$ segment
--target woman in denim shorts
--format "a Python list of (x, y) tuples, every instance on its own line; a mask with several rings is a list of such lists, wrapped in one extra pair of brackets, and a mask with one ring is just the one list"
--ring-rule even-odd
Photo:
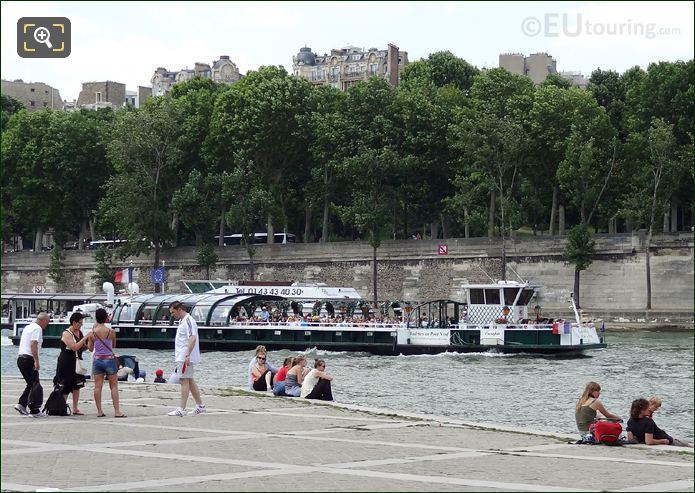
[(94, 380), (94, 397), (99, 418), (105, 416), (102, 407), (101, 398), (104, 379), (107, 378), (109, 383), (116, 418), (123, 418), (127, 416), (121, 412), (119, 405), (118, 380), (117, 374), (118, 370), (117, 360), (113, 350), (116, 345), (116, 341), (115, 332), (105, 325), (108, 315), (105, 309), (99, 308), (94, 315), (97, 323), (90, 334), (89, 345), (89, 350), (94, 352), (93, 360), (92, 373)]

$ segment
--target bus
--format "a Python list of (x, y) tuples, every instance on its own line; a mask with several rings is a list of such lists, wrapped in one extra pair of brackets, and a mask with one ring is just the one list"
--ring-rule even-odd
[(116, 248), (121, 246), (128, 242), (124, 239), (116, 239), (114, 240), (96, 240), (89, 242), (88, 248), (91, 250), (95, 250), (101, 248)]
[[(281, 232), (283, 233), (274, 233), (274, 243), (279, 244), (296, 243), (296, 237), (294, 234)], [(241, 245), (242, 243), (242, 235), (240, 234), (224, 235), (224, 246)], [(262, 244), (267, 243), (267, 233), (254, 233), (254, 244)], [(219, 243), (219, 235), (215, 236), (215, 241)]]

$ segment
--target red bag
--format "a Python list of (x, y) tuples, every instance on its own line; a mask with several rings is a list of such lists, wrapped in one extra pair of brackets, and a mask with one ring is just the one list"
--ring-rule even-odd
[(611, 445), (617, 444), (622, 430), (622, 426), (619, 422), (598, 421), (590, 427), (590, 432), (592, 432), (596, 442)]

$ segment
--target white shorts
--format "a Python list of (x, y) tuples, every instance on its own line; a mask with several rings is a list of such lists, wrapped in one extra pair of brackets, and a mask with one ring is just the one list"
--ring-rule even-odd
[(178, 374), (180, 379), (181, 378), (193, 378), (194, 372), (193, 364), (191, 363), (187, 364), (186, 367), (185, 372), (182, 372), (182, 368), (184, 364), (184, 362), (177, 362), (176, 365), (176, 371)]

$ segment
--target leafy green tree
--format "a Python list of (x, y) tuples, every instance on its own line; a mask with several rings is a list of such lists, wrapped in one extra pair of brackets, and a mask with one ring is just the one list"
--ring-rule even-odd
[(623, 213), (635, 221), (645, 223), (648, 229), (645, 251), (646, 259), (646, 292), (647, 298), (646, 309), (652, 309), (651, 270), (650, 260), (652, 238), (657, 218), (662, 214), (674, 190), (685, 174), (687, 161), (692, 164), (692, 146), (678, 147), (674, 133), (674, 126), (660, 119), (655, 118), (646, 136), (634, 135), (641, 148), (646, 147), (648, 154), (643, 161), (638, 161), (633, 168), (632, 180), (630, 194), (625, 196)]
[[(508, 118), (499, 118), (488, 113), (468, 112), (462, 114), (462, 118), (451, 126), (450, 145), (458, 154), (456, 183), (460, 186), (466, 186), (472, 182), (482, 182), (493, 191), (499, 199), (500, 221), (499, 226), (502, 239), (502, 279), (506, 280), (506, 232), (509, 225), (511, 229), (510, 211), (516, 209), (513, 197), (518, 185), (519, 175), (525, 164), (529, 146), (528, 136), (521, 125)], [(467, 196), (460, 199), (465, 202)], [(463, 189), (462, 194), (469, 193)]]
[[(222, 169), (230, 170), (233, 166), (234, 154), (240, 150), (253, 165), (261, 186), (270, 191), (281, 209), (283, 228), (287, 229), (287, 213), (286, 209), (287, 191), (284, 183), (289, 173), (306, 164), (306, 152), (308, 145), (308, 128), (301, 124), (301, 116), (308, 112), (307, 101), (311, 86), (306, 79), (289, 76), (284, 68), (271, 66), (252, 71), (220, 95), (216, 102), (211, 120), (210, 133), (206, 142), (206, 154), (208, 162), (215, 163)], [(274, 231), (273, 217), (269, 216), (267, 222), (268, 240), (272, 242)], [(269, 208), (269, 214), (277, 208)]]
[(274, 206), (272, 194), (259, 183), (258, 177), (253, 175), (255, 167), (239, 153), (235, 156), (236, 166), (232, 172), (225, 176), (224, 193), (231, 197), (230, 207), (225, 217), (228, 225), (241, 234), (243, 243), (249, 256), (250, 279), (255, 280), (255, 269), (254, 258), (256, 251), (254, 240), (256, 230), (262, 223)]
[(95, 271), (92, 277), (93, 283), (100, 290), (104, 282), (113, 282), (117, 269), (113, 267), (114, 254), (115, 250), (102, 247), (95, 250), (94, 254), (95, 266)]
[(171, 197), (184, 178), (181, 174), (182, 151), (179, 146), (181, 113), (179, 107), (166, 98), (151, 99), (142, 109), (119, 113), (113, 132), (113, 137), (108, 150), (108, 155), (117, 173), (106, 184), (106, 195), (100, 204), (100, 215), (105, 223), (111, 226), (120, 237), (128, 239), (127, 253), (136, 254), (154, 249), (153, 268), (161, 266), (160, 257), (161, 249), (164, 243), (171, 240), (173, 236), (169, 223)]
[(58, 292), (63, 291), (67, 279), (67, 275), (65, 263), (65, 256), (61, 244), (56, 244), (50, 254), (50, 259), (48, 273), (48, 277), (52, 279), (56, 283)]
[(0, 125), (0, 129), (4, 132), (7, 127), (10, 117), (14, 114), (25, 108), (23, 104), (19, 101), (11, 96), (3, 94), (0, 97), (0, 106), (1, 114)]
[(566, 259), (575, 265), (574, 279), (574, 297), (577, 308), (580, 308), (580, 272), (588, 268), (593, 261), (593, 257), (595, 253), (595, 242), (593, 240), (586, 224), (582, 223), (571, 228), (568, 232), (566, 245), (563, 254)]
[(196, 246), (201, 246), (211, 240), (214, 234), (216, 219), (218, 215), (218, 199), (220, 195), (219, 176), (209, 174), (204, 176), (199, 170), (193, 170), (190, 174), (188, 180), (172, 195), (171, 207), (185, 227), (194, 232)]
[(627, 91), (626, 84), (626, 80), (615, 71), (596, 69), (592, 73), (589, 79), (589, 83), (587, 88), (599, 105), (605, 108), (613, 127), (619, 134), (621, 138), (625, 138), (624, 129), (625, 100)]
[(567, 79), (556, 73), (550, 73), (546, 78), (540, 85), (540, 87), (546, 87), (553, 86), (562, 89), (569, 89), (572, 87), (572, 83)]
[(343, 162), (343, 173), (358, 178), (351, 192), (351, 200), (349, 204), (339, 206), (338, 210), (343, 221), (354, 226), (358, 231), (364, 235), (373, 249), (373, 301), (378, 301), (377, 282), (377, 250), (387, 235), (388, 227), (387, 219), (393, 203), (393, 189), (390, 178), (398, 167), (399, 158), (392, 149), (385, 147), (380, 150), (363, 148), (352, 157)]
[(455, 56), (449, 51), (440, 51), (429, 55), (427, 59), (414, 62), (405, 67), (401, 79), (402, 86), (407, 89), (420, 88), (431, 84), (436, 87), (443, 87), (450, 84), (466, 94), (473, 84), (474, 77), (480, 73), (478, 69), (463, 59)]
[(201, 267), (205, 268), (206, 272), (206, 279), (210, 279), (210, 269), (215, 267), (219, 260), (219, 258), (214, 249), (209, 243), (205, 243), (198, 248), (196, 254), (196, 259), (198, 263)]

